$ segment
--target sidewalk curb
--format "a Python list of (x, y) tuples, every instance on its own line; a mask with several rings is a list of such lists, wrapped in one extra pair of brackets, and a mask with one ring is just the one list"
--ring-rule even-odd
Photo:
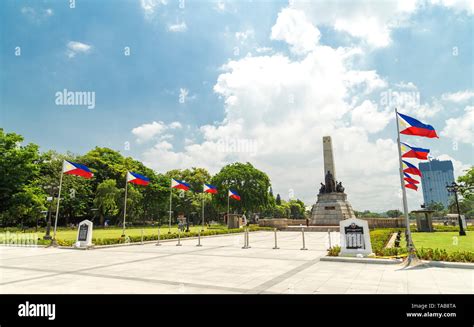
[[(399, 264), (404, 261), (401, 259), (385, 259), (367, 258), (345, 257), (341, 257), (325, 256), (320, 258), (320, 261), (333, 262), (361, 263), (368, 264)], [(424, 265), (429, 267), (448, 268), (471, 269), (474, 269), (474, 263), (454, 262), (438, 261), (434, 261), (422, 260), (423, 264)]]

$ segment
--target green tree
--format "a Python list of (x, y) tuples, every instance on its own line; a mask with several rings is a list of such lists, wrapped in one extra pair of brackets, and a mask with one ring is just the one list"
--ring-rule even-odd
[(282, 203), (281, 199), (280, 194), (277, 194), (276, 199), (275, 201), (276, 205), (281, 205)]
[(97, 188), (94, 200), (94, 206), (98, 209), (100, 225), (104, 225), (105, 217), (113, 217), (117, 215), (119, 211), (117, 203), (118, 195), (120, 194), (120, 190), (116, 186), (116, 181), (114, 180), (108, 179), (99, 184)]
[(41, 188), (29, 185), (25, 185), (23, 189), (13, 195), (9, 202), (11, 205), (7, 211), (8, 216), (13, 217), (9, 224), (20, 224), (22, 228), (26, 224), (33, 225), (36, 221), (45, 217), (42, 212), (42, 211), (46, 210), (46, 197), (44, 192)]
[(257, 169), (250, 163), (235, 163), (224, 166), (212, 179), (212, 183), (217, 186), (219, 193), (213, 197), (214, 204), (222, 211), (227, 210), (227, 198), (229, 189), (235, 190), (241, 197), (241, 201), (232, 200), (231, 209), (240, 212), (246, 211), (251, 212), (261, 212), (268, 208), (271, 202), (269, 190), (270, 186), (270, 180), (265, 173)]
[(403, 214), (400, 210), (396, 209), (392, 210), (388, 210), (386, 213), (387, 216), (391, 218), (397, 218), (402, 216)]
[[(19, 205), (18, 202), (20, 198), (24, 199), (26, 194), (30, 194), (35, 180), (39, 174), (39, 169), (38, 165), (39, 157), (38, 145), (30, 143), (26, 145), (22, 145), (23, 137), (14, 133), (6, 133), (0, 127), (0, 216), (5, 224), (9, 224), (9, 220), (21, 217), (12, 216), (12, 211), (8, 209), (15, 205)], [(15, 197), (16, 193), (22, 193), (20, 194)], [(18, 210), (15, 214), (20, 214)], [(22, 214), (22, 219), (26, 217)], [(9, 211), (8, 215), (5, 211)]]

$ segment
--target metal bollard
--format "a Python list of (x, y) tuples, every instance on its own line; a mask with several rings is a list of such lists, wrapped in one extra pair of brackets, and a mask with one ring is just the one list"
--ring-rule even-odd
[(331, 233), (329, 229), (328, 230), (328, 235), (329, 245), (329, 249), (333, 248), (332, 247), (331, 238)]
[(158, 226), (158, 234), (156, 246), (161, 246), (160, 241), (160, 229)]
[(141, 244), (143, 245), (144, 232), (142, 227), (141, 232)]
[(305, 246), (305, 240), (304, 231), (304, 227), (302, 227), (301, 232), (302, 230), (302, 234), (303, 248), (302, 246), (301, 250), (308, 250)]
[(195, 246), (199, 247), (203, 246), (201, 244), (201, 234), (200, 236), (201, 232), (202, 231), (198, 231), (198, 244)]
[(178, 244), (177, 242), (176, 246), (182, 246), (182, 245), (180, 241), (180, 236), (181, 232), (182, 231), (178, 230)]
[(244, 247), (243, 245), (242, 249), (246, 249), (250, 248), (248, 246), (248, 240), (247, 229), (245, 229), (244, 232)]
[(274, 245), (273, 249), (279, 249), (279, 247), (277, 245), (277, 228), (274, 228), (274, 233), (275, 247)]
[(251, 246), (249, 244), (249, 230), (247, 227), (247, 248), (251, 248)]

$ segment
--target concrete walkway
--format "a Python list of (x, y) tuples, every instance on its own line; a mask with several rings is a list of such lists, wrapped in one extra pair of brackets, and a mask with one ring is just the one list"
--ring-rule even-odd
[[(202, 239), (203, 247), (196, 247), (197, 240), (182, 240), (182, 246), (177, 246), (175, 241), (163, 243), (158, 247), (153, 244), (107, 248), (85, 251), (48, 248), (28, 248), (0, 246), (0, 293), (199, 293), (374, 293), (474, 293), (474, 269), (432, 268), (403, 269), (397, 265), (383, 265), (319, 261), (328, 246), (328, 234), (323, 232), (305, 233), (307, 251), (301, 251), (301, 232), (278, 232), (279, 250), (273, 250), (274, 243), (273, 232), (250, 232), (250, 249), (243, 249), (243, 233)], [(332, 233), (335, 241), (338, 237), (337, 233)]]

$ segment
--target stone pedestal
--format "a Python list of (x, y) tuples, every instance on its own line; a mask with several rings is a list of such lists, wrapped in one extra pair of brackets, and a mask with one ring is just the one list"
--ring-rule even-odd
[(335, 192), (331, 193), (326, 193), (318, 194), (318, 198), (317, 203), (313, 205), (311, 217), (311, 225), (330, 226), (338, 226), (340, 221), (351, 218), (355, 218), (355, 214), (351, 205), (347, 200), (347, 194), (343, 193), (338, 193)]

